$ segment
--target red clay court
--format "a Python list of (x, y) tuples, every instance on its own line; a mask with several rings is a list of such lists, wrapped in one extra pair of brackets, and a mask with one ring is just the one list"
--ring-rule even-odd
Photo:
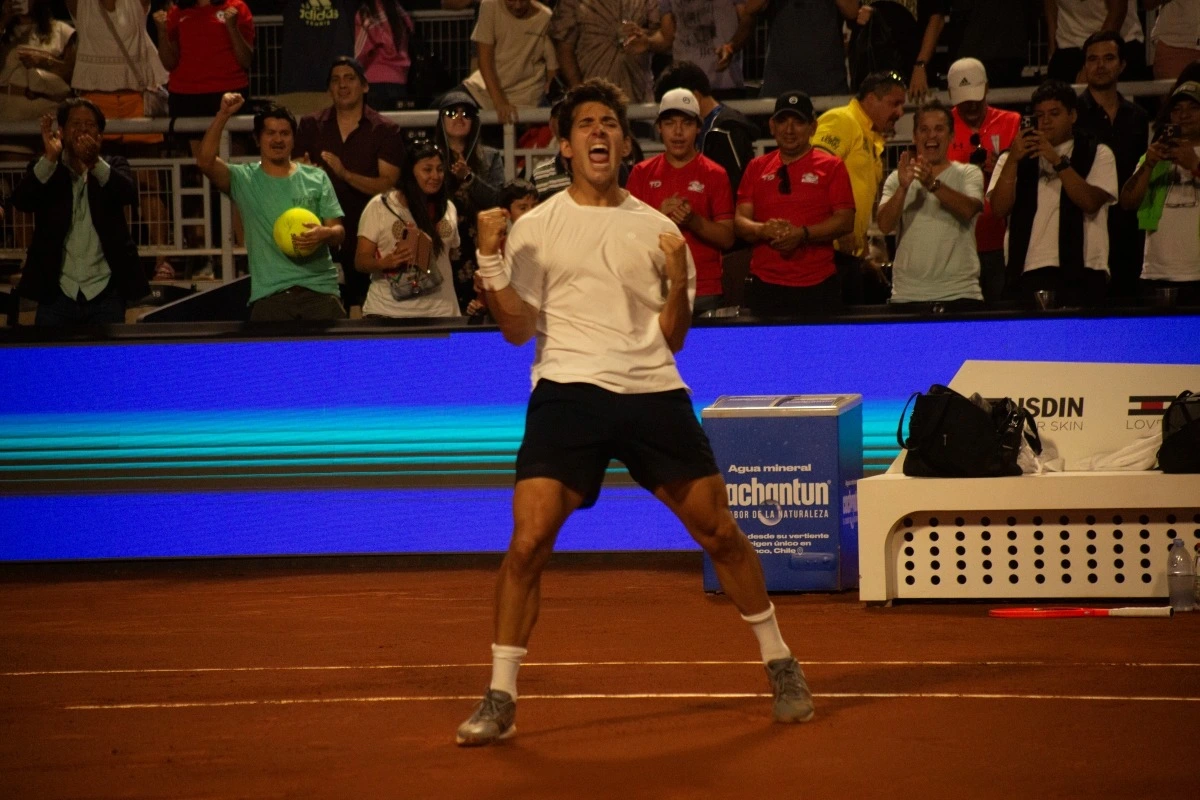
[(775, 595), (783, 632), (805, 669), (818, 702), (812, 723), (787, 727), (770, 722), (768, 689), (752, 635), (726, 599), (701, 592), (700, 554), (558, 555), (543, 579), (543, 613), (521, 672), (517, 736), (495, 747), (455, 748), (452, 734), (487, 685), (495, 557), (269, 560), (11, 565), (0, 566), (0, 795), (6, 798), (750, 798), (1180, 798), (1200, 795), (1193, 748), (1200, 715), (1200, 613), (1165, 619), (995, 620), (983, 604), (914, 604), (865, 608), (854, 594)]

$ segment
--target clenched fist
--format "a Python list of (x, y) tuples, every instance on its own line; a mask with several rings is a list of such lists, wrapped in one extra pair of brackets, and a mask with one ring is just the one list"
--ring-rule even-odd
[(231, 117), (241, 108), (245, 101), (242, 95), (238, 93), (225, 93), (222, 97), (219, 113), (227, 117)]
[(659, 236), (659, 247), (666, 257), (665, 273), (671, 283), (686, 282), (688, 278), (687, 249), (686, 241), (680, 236), (676, 234), (663, 232)]
[(511, 215), (507, 209), (497, 207), (480, 212), (477, 217), (477, 229), (476, 242), (477, 248), (482, 255), (495, 255), (500, 253), (507, 231), (508, 221)]

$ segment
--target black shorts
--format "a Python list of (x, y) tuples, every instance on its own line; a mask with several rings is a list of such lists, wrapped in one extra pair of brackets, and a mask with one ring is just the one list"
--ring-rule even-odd
[(667, 483), (697, 479), (719, 473), (708, 439), (699, 424), (687, 392), (682, 389), (654, 393), (620, 394), (586, 383), (560, 383), (543, 379), (538, 382), (529, 400), (523, 441), (517, 456), (516, 480), (538, 477), (551, 477), (584, 496), (583, 509), (595, 505), (610, 459), (622, 461), (635, 481), (652, 492)]

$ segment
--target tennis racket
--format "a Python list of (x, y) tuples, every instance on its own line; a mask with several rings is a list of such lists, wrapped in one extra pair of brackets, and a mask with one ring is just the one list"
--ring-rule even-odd
[(1000, 618), (1064, 618), (1087, 617), (1172, 617), (1173, 609), (1169, 606), (1149, 607), (1098, 608), (1072, 607), (1049, 607), (1045, 608), (1033, 607), (1001, 608), (988, 610), (989, 616)]

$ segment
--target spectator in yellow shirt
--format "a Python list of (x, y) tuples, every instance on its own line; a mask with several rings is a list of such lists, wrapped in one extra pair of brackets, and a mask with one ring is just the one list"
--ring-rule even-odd
[[(856, 96), (846, 105), (828, 110), (819, 117), (812, 141), (814, 146), (839, 157), (844, 161), (850, 176), (856, 206), (854, 232), (836, 241), (837, 253), (835, 257), (842, 280), (844, 303), (859, 304), (872, 299), (865, 294), (863, 275), (867, 252), (867, 235), (884, 175), (882, 157), (887, 137), (893, 134), (895, 124), (903, 114), (907, 90), (903, 78), (895, 72), (872, 73), (864, 79)], [(880, 284), (879, 301), (883, 302), (887, 297), (886, 284), (877, 265), (871, 265)]]

